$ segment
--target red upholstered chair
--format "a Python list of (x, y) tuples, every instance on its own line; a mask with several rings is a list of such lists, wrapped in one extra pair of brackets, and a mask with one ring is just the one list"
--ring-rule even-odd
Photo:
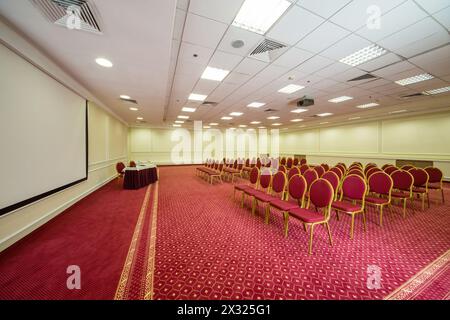
[(250, 172), (252, 169), (252, 167), (250, 163), (250, 159), (248, 158), (247, 158), (243, 167), (242, 171), (242, 175), (244, 178), (244, 176), (248, 177), (250, 173)]
[(342, 171), (342, 172), (344, 176), (347, 171), (347, 169), (345, 165), (343, 164), (336, 164), (338, 165), (334, 166), (338, 168)]
[(299, 208), (303, 208), (304, 204), (304, 200), (307, 188), (307, 184), (305, 178), (300, 175), (293, 175), (289, 180), (287, 188), (286, 200), (280, 199), (274, 199), (270, 201), (269, 208), (270, 213), (270, 208), (274, 208), (282, 212), (284, 220), (284, 231), (285, 237), (287, 237), (288, 227), (288, 211), (291, 209), (301, 207)]
[(357, 169), (351, 169), (353, 170), (349, 170), (349, 173), (348, 171), (347, 176), (350, 175), (357, 175), (363, 178), (364, 180), (365, 178), (365, 176), (363, 172), (361, 171), (363, 170)]
[(404, 165), (400, 168), (403, 170), (409, 171), (411, 169), (416, 168), (414, 166), (410, 165)]
[(397, 167), (393, 166), (390, 166), (386, 167), (382, 170), (385, 170), (383, 171), (390, 175), (395, 171), (400, 170)]
[(365, 181), (363, 178), (357, 175), (349, 175), (344, 178), (341, 186), (341, 190), (340, 201), (333, 201), (332, 207), (336, 212), (337, 219), (339, 220), (339, 212), (351, 215), (350, 239), (353, 239), (354, 227), (354, 219), (357, 214), (362, 214), (363, 218), (363, 228), (365, 232), (365, 199), (367, 188)]
[(365, 173), (367, 179), (369, 179), (371, 175), (377, 172), (382, 172), (384, 171), (376, 167), (371, 167), (366, 173), (366, 175)]
[(210, 184), (213, 184), (214, 180), (215, 179), (216, 179), (222, 183), (223, 183), (222, 178), (222, 177), (224, 173), (223, 171), (224, 167), (224, 163), (222, 161), (220, 164), (218, 163), (217, 162), (214, 168), (214, 172), (210, 172), (206, 173), (208, 174)]
[(250, 172), (249, 177), (249, 183), (245, 184), (239, 184), (234, 186), (233, 200), (234, 199), (235, 199), (236, 192), (242, 192), (241, 208), (244, 204), (244, 196), (245, 198), (244, 190), (249, 189), (247, 188), (255, 189), (257, 188), (258, 180), (259, 182), (259, 177), (260, 173), (258, 168), (254, 167)]
[(332, 168), (328, 171), (334, 172), (339, 178), (340, 179), (342, 179), (343, 175), (344, 175), (342, 169), (339, 169), (341, 168), (337, 166)]
[(286, 165), (286, 158), (284, 157), (282, 157), (280, 161), (280, 164), (284, 166)]
[(254, 196), (254, 200), (252, 210), (254, 212), (259, 203), (262, 203), (265, 209), (265, 223), (268, 224), (270, 215), (270, 201), (281, 200), (285, 199), (285, 194), (287, 182), (287, 175), (283, 172), (279, 171), (272, 177), (271, 186), (269, 189), (268, 193), (263, 192), (255, 193)]
[(429, 178), (428, 185), (428, 190), (434, 190), (441, 191), (442, 200), (442, 204), (445, 204), (444, 194), (443, 183), (443, 174), (441, 170), (435, 167), (428, 167), (424, 169), (428, 174)]
[(272, 178), (273, 177), (272, 172), (268, 169), (264, 167), (260, 170), (259, 182), (258, 185), (256, 189), (252, 189), (248, 188), (244, 190), (244, 198), (246, 195), (252, 197), (252, 212), (253, 216), (255, 214), (256, 202), (255, 196), (261, 194), (267, 194), (269, 193), (271, 188)]
[(304, 158), (300, 160), (300, 165), (306, 165), (307, 164), (307, 160)]
[(285, 166), (284, 165), (280, 165), (278, 169), (278, 171), (280, 171), (286, 173), (287, 170)]
[(286, 165), (287, 169), (290, 169), (292, 167), (293, 163), (293, 160), (290, 156), (288, 159), (287, 157)]
[(334, 172), (332, 171), (327, 171), (322, 177), (322, 179), (324, 179), (328, 181), (332, 186), (334, 191), (335, 197), (333, 200), (336, 200), (337, 193), (340, 183), (340, 179), (338, 175)]
[(296, 166), (295, 166), (291, 168), (288, 173), (288, 179), (290, 180), (293, 175), (294, 175), (300, 174), (300, 169)]
[(260, 169), (262, 165), (260, 158), (257, 158), (256, 164), (256, 168), (257, 167)]
[(293, 162), (293, 166), (297, 166), (299, 163), (299, 159), (298, 158), (294, 158)]
[(120, 183), (120, 179), (124, 177), (124, 170), (126, 166), (125, 165), (123, 162), (118, 162), (116, 165), (116, 170), (118, 175), (117, 178), (118, 183)]
[(390, 174), (393, 181), (393, 185), (394, 191), (392, 191), (391, 196), (394, 200), (395, 199), (403, 200), (403, 217), (406, 218), (406, 208), (407, 200), (411, 199), (412, 208), (413, 206), (413, 195), (412, 190), (413, 188), (414, 178), (409, 172), (402, 170), (397, 170)]
[(381, 169), (384, 171), (387, 167), (390, 167), (394, 165), (391, 164), (384, 164)]
[[(307, 207), (305, 208), (296, 208), (288, 210), (288, 216), (298, 219), (306, 226), (310, 226), (310, 231), (309, 248), (308, 253), (312, 255), (312, 247), (314, 228), (315, 226), (320, 224), (324, 225), (328, 232), (330, 245), (332, 245), (332, 238), (330, 228), (328, 223), (331, 211), (331, 205), (333, 201), (334, 195), (333, 187), (331, 185), (326, 179), (317, 179), (311, 186), (310, 191), (310, 195)], [(313, 205), (315, 210), (311, 210)], [(287, 229), (287, 222), (285, 225)], [(284, 233), (287, 234), (287, 230)]]
[(308, 165), (306, 164), (304, 164), (300, 166), (300, 172), (302, 176), (306, 171), (310, 169)]
[(231, 182), (234, 183), (234, 179), (237, 175), (238, 176), (242, 178), (243, 170), (243, 165), (244, 165), (242, 161), (238, 161), (237, 166), (237, 167), (232, 169), (231, 172)]
[(361, 170), (362, 172), (363, 170), (363, 169), (362, 165), (357, 164), (353, 163), (355, 164), (350, 165), (348, 169), (348, 171), (349, 171), (356, 168), (357, 169)]
[(427, 197), (428, 204), (428, 208), (430, 206), (429, 202), (428, 185), (429, 178), (428, 174), (424, 169), (418, 168), (413, 168), (408, 170), (409, 174), (410, 172), (414, 179), (413, 185), (413, 189), (412, 191), (413, 195), (416, 195), (422, 199), (422, 212), (425, 208), (425, 197)]
[(329, 165), (324, 163), (322, 164), (321, 165), (325, 171), (326, 172), (330, 169)]
[(312, 169), (315, 170), (317, 172), (318, 176), (319, 179), (325, 172), (325, 169), (321, 166), (316, 166)]
[(309, 190), (312, 184), (315, 180), (319, 179), (319, 177), (317, 173), (314, 169), (307, 169), (303, 175), (307, 183), (307, 190), (305, 196), (308, 197), (309, 197)]
[(365, 167), (363, 172), (365, 173), (363, 174), (367, 174), (367, 172), (373, 168), (376, 168), (376, 165), (368, 164), (369, 165), (365, 165), (367, 166)]
[(136, 167), (136, 165), (135, 161), (130, 161), (129, 166), (130, 167)]
[(370, 175), (368, 180), (369, 186), (369, 191), (370, 195), (366, 196), (365, 200), (367, 205), (372, 205), (379, 208), (380, 218), (380, 226), (382, 226), (383, 208), (386, 206), (390, 209), (392, 214), (391, 205), (391, 195), (393, 187), (393, 180), (389, 175), (382, 171), (378, 171)]
[(344, 172), (347, 168), (347, 167), (345, 163), (341, 162), (340, 162), (335, 165), (337, 166), (341, 166), (345, 169)]

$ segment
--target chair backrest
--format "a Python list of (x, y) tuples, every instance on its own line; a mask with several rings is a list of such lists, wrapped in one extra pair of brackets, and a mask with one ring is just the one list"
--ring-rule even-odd
[(289, 179), (288, 186), (288, 195), (287, 200), (289, 200), (289, 197), (293, 199), (297, 200), (300, 207), (303, 207), (304, 203), (304, 197), (306, 193), (307, 187), (307, 183), (304, 177), (300, 175), (294, 175)]
[(303, 175), (306, 181), (307, 185), (307, 189), (308, 191), (310, 187), (313, 182), (319, 178), (317, 172), (313, 169), (309, 169), (305, 171)]
[(442, 171), (438, 168), (434, 167), (428, 167), (424, 170), (428, 173), (429, 179), (428, 183), (442, 183), (443, 175)]
[(249, 167), (250, 163), (250, 159), (248, 157), (245, 162), (245, 167)]
[(381, 195), (387, 195), (390, 200), (390, 198), (393, 186), (393, 180), (389, 175), (382, 171), (379, 171), (374, 173), (370, 175), (368, 183), (369, 183), (369, 190), (370, 192), (374, 192)]
[(116, 169), (117, 173), (122, 174), (125, 167), (126, 167), (124, 163), (122, 162), (118, 162), (116, 165)]
[(366, 172), (365, 176), (366, 174), (367, 179), (370, 178), (371, 175), (377, 172), (382, 172), (384, 171), (376, 167), (372, 167)]
[(293, 175), (300, 174), (300, 169), (296, 166), (295, 166), (291, 168), (288, 173), (288, 179), (290, 179)]
[(238, 165), (238, 161), (236, 159), (233, 164), (233, 169), (237, 169)]
[(339, 178), (340, 180), (343, 176), (343, 173), (341, 168), (337, 166), (332, 168), (328, 171), (334, 172)]
[(224, 171), (223, 170), (224, 164), (222, 161), (220, 164), (218, 164), (217, 170), (220, 172)]
[(287, 171), (285, 166), (284, 165), (280, 165), (278, 169), (280, 171), (285, 173)]
[(268, 190), (269, 190), (270, 186), (271, 186), (272, 178), (273, 176), (271, 171), (265, 167), (264, 167), (260, 170), (259, 185), (259, 189)]
[(355, 175), (359, 176), (363, 178), (365, 178), (365, 176), (363, 172), (361, 170), (357, 169), (353, 169), (351, 170), (347, 173), (347, 177), (349, 175)]
[(326, 173), (330, 168), (329, 165), (325, 163), (323, 163), (319, 166), (322, 166)]
[(272, 192), (274, 193), (281, 194), (282, 198), (284, 196), (284, 192), (286, 188), (287, 181), (287, 177), (285, 173), (280, 171), (278, 171), (274, 176), (273, 174), (272, 183)]
[(385, 172), (390, 175), (395, 171), (400, 170), (397, 167), (393, 166), (389, 166), (383, 169), (384, 171)]
[(250, 172), (249, 179), (250, 183), (253, 184), (257, 184), (257, 181), (258, 183), (260, 173), (258, 168), (257, 167), (253, 167)]
[(414, 166), (410, 165), (405, 165), (400, 168), (403, 170), (409, 171), (411, 169), (416, 168)]
[(384, 164), (381, 169), (384, 171), (387, 167), (390, 167), (394, 165), (391, 164)]
[(289, 157), (288, 159), (287, 157), (286, 165), (289, 170), (292, 166), (293, 164), (293, 159)]
[(219, 162), (217, 161), (214, 166), (214, 169), (217, 170), (219, 169)]
[(409, 172), (402, 170), (399, 169), (391, 173), (391, 177), (393, 181), (393, 188), (396, 189), (404, 191), (408, 191), (410, 193), (412, 192), (412, 188), (414, 183), (414, 177)]
[(262, 163), (261, 162), (260, 158), (257, 158), (256, 165), (258, 168), (261, 168)]
[(315, 170), (317, 172), (318, 176), (319, 179), (325, 172), (325, 169), (321, 166), (316, 166), (312, 169)]
[(129, 166), (132, 167), (136, 167), (136, 165), (135, 161), (131, 160), (133, 161), (130, 161)]
[(328, 181), (332, 186), (335, 193), (336, 194), (339, 186), (340, 180), (339, 176), (334, 172), (332, 171), (327, 171), (322, 177), (322, 179), (324, 179)]
[(364, 173), (366, 174), (367, 172), (373, 168), (376, 168), (376, 166), (371, 164), (368, 164), (364, 169)]
[(337, 166), (341, 166), (345, 169), (344, 172), (347, 168), (347, 167), (345, 163), (341, 162), (340, 162), (335, 165)]
[(281, 166), (282, 165), (286, 165), (286, 158), (284, 157), (282, 157), (280, 161)]
[(352, 174), (345, 177), (342, 183), (341, 188), (342, 192), (341, 193), (341, 199), (346, 198), (353, 200), (364, 201), (367, 188), (366, 184), (363, 178), (360, 176)]
[(423, 187), (427, 188), (427, 186), (429, 178), (428, 174), (424, 169), (420, 168), (413, 168), (408, 170), (408, 172), (413, 176), (414, 180), (414, 181), (413, 185), (416, 187)]
[(300, 172), (302, 176), (308, 169), (309, 171), (309, 166), (306, 164), (304, 164), (300, 166)]
[(334, 191), (332, 186), (327, 180), (323, 179), (318, 179), (312, 183), (309, 196), (308, 209), (312, 203), (317, 209), (325, 208), (325, 215), (324, 220), (328, 220), (330, 216), (331, 207), (334, 197)]
[(293, 166), (297, 166), (299, 163), (299, 159), (298, 158), (294, 158), (293, 162)]
[(362, 165), (357, 164), (353, 164), (349, 166), (348, 170), (351, 170), (356, 168), (361, 170), (362, 172), (363, 170), (363, 169)]
[(345, 174), (347, 170), (346, 166), (344, 164), (340, 163), (339, 163), (334, 166), (340, 169), (341, 169), (342, 173)]
[(242, 162), (239, 162), (238, 165), (237, 170), (241, 171), (244, 165)]

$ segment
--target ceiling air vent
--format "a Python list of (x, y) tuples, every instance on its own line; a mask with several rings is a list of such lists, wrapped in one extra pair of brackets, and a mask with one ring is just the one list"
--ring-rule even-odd
[(269, 108), (267, 109), (265, 109), (264, 112), (276, 112), (279, 110)]
[(218, 104), (217, 102), (205, 101), (200, 105), (205, 106), (210, 106), (212, 107), (217, 105)]
[(401, 98), (409, 98), (421, 96), (426, 96), (422, 93), (416, 93), (412, 94), (406, 95), (401, 96)]
[(279, 57), (283, 53), (287, 50), (287, 46), (281, 43), (269, 39), (265, 39), (260, 43), (259, 43), (253, 51), (249, 55), (250, 57), (267, 62), (269, 63)]
[(126, 103), (128, 103), (137, 104), (137, 100), (131, 99), (129, 99), (119, 98), (120, 100)]
[(361, 76), (348, 80), (347, 82), (354, 81), (358, 81), (372, 79), (376, 79), (377, 77), (369, 73), (368, 73), (366, 74), (365, 74)]
[(34, 5), (44, 16), (48, 20), (52, 23), (71, 29), (74, 29), (86, 31), (98, 34), (102, 34), (96, 8), (91, 0), (30, 0)]

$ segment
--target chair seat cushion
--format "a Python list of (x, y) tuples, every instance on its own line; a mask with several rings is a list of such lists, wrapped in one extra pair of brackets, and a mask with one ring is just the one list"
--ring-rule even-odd
[(332, 208), (337, 210), (346, 212), (350, 213), (359, 211), (361, 210), (361, 206), (359, 205), (355, 205), (349, 202), (343, 201), (334, 201), (332, 204)]
[(406, 198), (410, 198), (410, 194), (406, 192), (398, 191), (393, 191), (391, 194), (391, 196), (395, 198), (399, 198), (403, 199)]
[(311, 223), (325, 221), (324, 215), (319, 212), (312, 211), (307, 209), (299, 208), (289, 209), (289, 214), (294, 217), (299, 219), (307, 223)]
[(252, 167), (243, 167), (243, 171), (251, 171), (252, 169)]
[(277, 198), (279, 198), (265, 193), (258, 193), (254, 195), (256, 199), (262, 202), (266, 202), (266, 203), (271, 201)]
[(247, 188), (249, 189), (245, 189), (244, 192), (245, 193), (249, 195), (254, 196), (258, 194), (265, 194), (265, 192), (260, 191), (262, 190), (257, 190), (253, 188)]
[(366, 202), (373, 204), (380, 205), (384, 205), (389, 203), (388, 199), (375, 197), (367, 197), (365, 198)]
[(429, 189), (438, 189), (438, 190), (442, 189), (440, 183), (430, 183), (428, 186)]
[(240, 185), (235, 185), (234, 188), (238, 190), (243, 191), (249, 188), (253, 188), (254, 187), (244, 184), (238, 184)]
[(240, 170), (236, 169), (229, 169), (228, 172), (233, 173), (233, 174), (240, 173)]
[(419, 193), (421, 194), (426, 193), (426, 190), (421, 188), (413, 188), (413, 193)]
[(279, 199), (274, 199), (270, 201), (270, 205), (275, 208), (280, 210), (285, 211), (299, 207), (298, 203), (290, 202), (291, 201), (286, 201)]

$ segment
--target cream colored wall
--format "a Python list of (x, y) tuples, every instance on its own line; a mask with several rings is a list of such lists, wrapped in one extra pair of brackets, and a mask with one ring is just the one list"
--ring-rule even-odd
[(412, 117), (375, 121), (348, 125), (307, 130), (289, 133), (282, 133), (280, 137), (280, 154), (290, 156), (297, 154), (305, 154), (310, 163), (325, 163), (334, 164), (338, 162), (349, 164), (356, 160), (365, 163), (372, 162), (382, 165), (386, 163), (395, 163), (395, 159), (428, 160), (434, 161), (435, 165), (443, 170), (445, 178), (450, 180), (450, 113), (438, 113)]
[(115, 165), (117, 161), (126, 161), (127, 153), (127, 142), (128, 128), (121, 122), (98, 106), (93, 103), (89, 103), (89, 155), (88, 180), (39, 201), (35, 203), (0, 217), (0, 251), (4, 249), (48, 221), (73, 204), (96, 189), (108, 182), (116, 176)]

